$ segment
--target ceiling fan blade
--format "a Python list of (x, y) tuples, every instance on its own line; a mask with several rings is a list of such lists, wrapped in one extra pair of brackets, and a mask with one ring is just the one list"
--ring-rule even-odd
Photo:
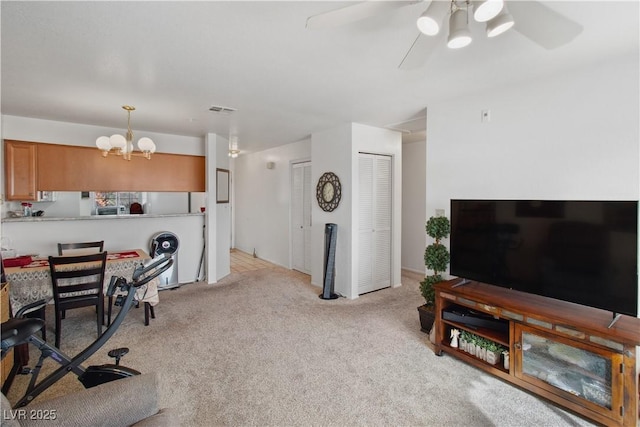
[(441, 31), (437, 36), (428, 36), (418, 33), (418, 35), (398, 66), (399, 69), (406, 70), (419, 68), (425, 64), (429, 58), (442, 44), (442, 34), (445, 33)]
[(306, 29), (315, 29), (340, 26), (354, 22), (376, 15), (385, 13), (416, 2), (418, 1), (365, 1), (309, 17), (306, 23)]
[(509, 1), (508, 6), (509, 10), (514, 19), (515, 24), (513, 29), (517, 31), (534, 42), (549, 50), (557, 48), (570, 42), (582, 32), (583, 28), (580, 24), (551, 9), (537, 1)]

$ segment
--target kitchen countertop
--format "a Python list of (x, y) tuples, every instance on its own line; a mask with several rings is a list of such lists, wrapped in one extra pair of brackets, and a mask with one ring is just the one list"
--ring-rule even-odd
[(156, 218), (176, 217), (199, 216), (204, 216), (205, 213), (198, 212), (196, 213), (162, 214), (136, 214), (114, 215), (98, 215), (75, 217), (53, 217), (39, 216), (33, 217), (2, 218), (1, 223), (10, 222), (33, 222), (56, 221), (67, 221), (90, 220), (115, 220), (133, 219)]

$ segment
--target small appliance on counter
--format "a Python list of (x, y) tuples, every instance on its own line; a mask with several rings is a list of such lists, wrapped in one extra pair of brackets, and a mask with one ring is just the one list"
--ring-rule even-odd
[(97, 208), (97, 215), (121, 215), (126, 213), (125, 207), (123, 206), (102, 206)]

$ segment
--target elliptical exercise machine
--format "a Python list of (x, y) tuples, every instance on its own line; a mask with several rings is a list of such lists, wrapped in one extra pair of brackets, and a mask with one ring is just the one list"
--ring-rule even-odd
[[(119, 365), (120, 358), (128, 352), (128, 348), (121, 348), (110, 351), (108, 356), (116, 358), (116, 364), (93, 365), (85, 368), (80, 365), (91, 356), (106, 343), (117, 330), (131, 308), (135, 303), (134, 299), (137, 288), (148, 283), (172, 266), (173, 262), (170, 256), (165, 256), (147, 266), (141, 265), (136, 268), (129, 283), (124, 277), (112, 277), (107, 290), (107, 296), (113, 296), (119, 288), (122, 293), (116, 296), (115, 305), (121, 308), (114, 320), (107, 328), (103, 334), (73, 358), (69, 357), (60, 350), (44, 341), (35, 334), (44, 326), (44, 320), (35, 318), (13, 318), (1, 324), (1, 359), (5, 357), (8, 350), (20, 344), (29, 343), (35, 346), (40, 352), (40, 357), (35, 367), (27, 370), (27, 374), (32, 375), (24, 395), (13, 408), (25, 407), (44, 391), (70, 372), (75, 374), (86, 389), (108, 382), (140, 374), (136, 370)], [(37, 383), (41, 367), (48, 356), (59, 363), (60, 367)], [(37, 302), (26, 307), (26, 311), (44, 303)], [(3, 394), (9, 391), (3, 389)]]

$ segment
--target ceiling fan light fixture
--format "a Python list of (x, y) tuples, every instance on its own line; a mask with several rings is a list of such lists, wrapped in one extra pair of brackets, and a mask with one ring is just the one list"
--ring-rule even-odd
[(505, 32), (510, 29), (514, 25), (514, 21), (512, 16), (508, 11), (505, 5), (499, 15), (498, 15), (486, 23), (486, 31), (487, 37), (495, 37)]
[(486, 22), (497, 16), (500, 12), (504, 6), (504, 0), (473, 0), (474, 12), (474, 19), (478, 22)]
[(449, 1), (433, 0), (432, 1), (425, 11), (417, 20), (417, 26), (421, 33), (431, 36), (437, 35), (440, 31), (443, 22), (449, 8)]
[(449, 33), (447, 46), (452, 49), (456, 49), (464, 47), (470, 44), (472, 40), (471, 34), (468, 27), (468, 14), (466, 9), (459, 9), (451, 14), (449, 21)]

